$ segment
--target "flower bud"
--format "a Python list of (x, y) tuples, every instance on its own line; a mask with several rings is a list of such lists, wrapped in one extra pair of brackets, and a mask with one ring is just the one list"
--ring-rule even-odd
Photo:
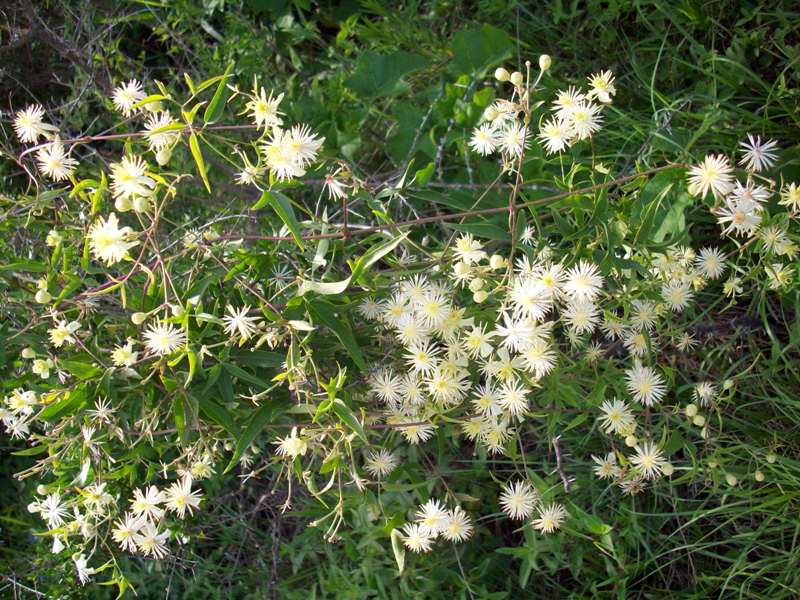
[(31, 359), (35, 357), (36, 353), (34, 349), (30, 347), (27, 347), (22, 350), (21, 354), (22, 358), (27, 359)]
[(484, 281), (480, 278), (476, 278), (471, 281), (469, 285), (469, 289), (473, 292), (477, 292), (482, 289), (484, 285)]
[(718, 464), (715, 460), (709, 460), (708, 463), (709, 468), (713, 469), (717, 468)]
[(662, 471), (665, 476), (671, 476), (674, 472), (674, 468), (672, 464), (671, 463), (667, 463), (662, 466)]
[(172, 152), (172, 148), (165, 147), (159, 150), (156, 154), (156, 160), (159, 165), (162, 166), (166, 165), (169, 161), (171, 157)]
[(734, 384), (733, 380), (731, 379), (726, 379), (723, 384), (723, 388), (724, 390), (728, 390), (732, 388)]
[(115, 201), (115, 207), (117, 211), (121, 212), (125, 212), (130, 211), (132, 207), (132, 203), (130, 199), (126, 197), (118, 197)]
[(143, 323), (148, 317), (147, 313), (140, 312), (136, 312), (131, 315), (131, 320), (135, 325), (139, 325)]
[(766, 456), (766, 459), (769, 464), (773, 464), (777, 461), (777, 457), (773, 452), (769, 452)]
[(494, 106), (490, 106), (485, 109), (483, 114), (484, 118), (488, 121), (493, 121), (499, 116), (499, 112)]
[(474, 293), (473, 296), (473, 301), (478, 304), (480, 304), (484, 302), (488, 297), (488, 293), (484, 290), (480, 290), (480, 291)]
[(141, 213), (146, 211), (150, 206), (150, 196), (138, 196), (133, 199), (132, 207), (135, 212)]
[(501, 67), (496, 69), (494, 75), (497, 80), (503, 82), (509, 81), (510, 75), (508, 71), (504, 68)]
[(735, 475), (728, 473), (725, 478), (728, 485), (732, 487), (736, 485), (737, 485), (738, 481), (737, 477)]
[(182, 317), (185, 313), (185, 309), (180, 305), (175, 304), (170, 306), (170, 310), (173, 316), (178, 318)]
[(503, 268), (505, 265), (505, 259), (501, 255), (495, 254), (490, 257), (490, 269), (497, 270)]
[(552, 61), (550, 56), (546, 54), (541, 54), (538, 60), (539, 67), (542, 72), (546, 71), (550, 68)]
[(52, 299), (52, 297), (47, 290), (41, 289), (36, 292), (35, 297), (35, 302), (42, 304), (49, 303)]
[(629, 435), (627, 436), (626, 436), (624, 441), (626, 445), (626, 446), (631, 447), (637, 446), (638, 440), (635, 435)]
[(692, 418), (696, 416), (698, 412), (698, 408), (695, 404), (691, 403), (685, 407), (684, 411), (687, 417)]
[(516, 71), (510, 75), (510, 81), (514, 86), (518, 87), (522, 85), (524, 81), (524, 77), (522, 73), (518, 71)]
[(756, 470), (754, 476), (755, 480), (758, 482), (763, 482), (765, 478), (765, 477), (764, 473), (760, 470)]
[(701, 427), (705, 425), (706, 421), (705, 417), (701, 414), (697, 414), (692, 420), (693, 424), (699, 427)]

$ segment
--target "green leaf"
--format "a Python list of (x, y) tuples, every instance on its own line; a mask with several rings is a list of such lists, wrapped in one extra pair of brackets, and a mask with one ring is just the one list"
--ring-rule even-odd
[(362, 426), (352, 411), (342, 400), (337, 398), (333, 400), (332, 408), (334, 412), (350, 429), (354, 431), (363, 442), (367, 443), (367, 440), (365, 432)]
[(200, 149), (197, 135), (193, 131), (189, 138), (189, 142), (190, 150), (198, 167), (198, 171), (209, 194), (211, 191), (202, 154)]
[(73, 391), (66, 393), (63, 398), (47, 406), (39, 413), (38, 418), (42, 420), (49, 420), (58, 418), (76, 412), (84, 403), (86, 399), (85, 387), (80, 386)]
[(246, 381), (263, 389), (267, 389), (271, 386), (267, 382), (249, 373), (237, 366), (231, 363), (223, 363), (223, 367), (230, 375), (238, 378), (241, 380)]
[(457, 231), (471, 233), (477, 237), (494, 240), (503, 241), (510, 241), (511, 238), (508, 229), (504, 228), (492, 223), (486, 222), (476, 222), (474, 223), (465, 223), (461, 224), (453, 223), (443, 223), (446, 227)]
[(302, 280), (299, 285), (297, 295), (302, 296), (308, 292), (311, 291), (321, 295), (333, 295), (342, 293), (346, 290), (352, 278), (353, 277), (349, 277), (344, 280), (336, 282), (319, 282), (307, 280)]
[(291, 202), (287, 196), (280, 192), (276, 191), (265, 190), (251, 210), (257, 210), (266, 205), (270, 205), (282, 221), (289, 229), (293, 238), (302, 251), (304, 247), (300, 234), (300, 228), (293, 209)]
[(394, 250), (400, 243), (406, 239), (409, 234), (407, 232), (399, 236), (386, 242), (373, 246), (354, 262), (351, 279), (357, 279), (366, 272), (369, 267)]
[(59, 362), (68, 372), (80, 379), (90, 379), (97, 376), (101, 373), (102, 370), (92, 365), (76, 361), (63, 360)]
[(401, 532), (396, 528), (391, 531), (390, 537), (392, 549), (398, 568), (398, 574), (402, 575), (404, 569), (405, 559), (405, 548), (403, 544)]
[(239, 434), (233, 418), (227, 410), (209, 398), (199, 398), (199, 408), (200, 412), (219, 425), (235, 437)]
[(503, 31), (489, 25), (484, 25), (478, 29), (460, 30), (454, 37), (452, 46), (453, 62), (459, 73), (469, 73), (478, 72), (497, 64), (510, 55), (514, 45), (510, 36)]
[(32, 447), (17, 451), (11, 452), (12, 455), (19, 456), (33, 456), (38, 455), (44, 453), (48, 450), (48, 445), (40, 445)]
[(227, 80), (233, 70), (234, 64), (232, 61), (227, 67), (209, 104), (204, 112), (203, 119), (206, 124), (216, 121), (222, 113), (227, 95)]
[(352, 326), (346, 319), (336, 315), (336, 310), (342, 310), (342, 307), (338, 307), (321, 299), (316, 298), (306, 302), (306, 306), (309, 313), (314, 320), (332, 330), (348, 352), (357, 366), (363, 370), (367, 370), (367, 365), (360, 348), (355, 339), (352, 332)]
[(426, 66), (428, 62), (425, 58), (417, 54), (402, 51), (398, 51), (391, 54), (382, 54), (372, 51), (367, 51), (359, 58), (355, 72), (345, 81), (345, 85), (361, 97), (366, 98), (394, 95), (407, 89), (408, 84), (403, 80), (403, 76)]
[(273, 402), (260, 408), (254, 413), (249, 422), (247, 427), (238, 439), (234, 453), (229, 463), (223, 473), (229, 472), (235, 465), (245, 451), (247, 450), (264, 427), (276, 414), (282, 408), (281, 404)]

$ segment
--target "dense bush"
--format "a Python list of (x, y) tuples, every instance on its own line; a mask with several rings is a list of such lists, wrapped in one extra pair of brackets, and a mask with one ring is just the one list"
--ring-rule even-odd
[[(791, 6), (589, 2), (585, 8), (555, 2), (542, 11), (503, 2), (317, 6), (249, 0), (114, 7), (88, 2), (10, 6), (0, 54), (14, 57), (3, 76), (11, 103), (3, 113), (0, 296), (3, 376), (3, 591), (21, 596), (361, 597), (475, 598), (663, 594), (793, 597), (798, 593), (798, 322), (798, 42)], [(51, 75), (18, 85), (32, 64)]]

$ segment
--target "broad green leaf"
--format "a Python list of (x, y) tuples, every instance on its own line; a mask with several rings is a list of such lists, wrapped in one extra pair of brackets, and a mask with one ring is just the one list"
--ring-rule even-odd
[(332, 330), (336, 336), (343, 345), (359, 368), (366, 370), (367, 365), (360, 348), (353, 335), (352, 330), (352, 326), (346, 318), (336, 314), (337, 310), (343, 310), (343, 309), (318, 298), (306, 302), (307, 310), (313, 319)]
[(497, 64), (510, 55), (514, 45), (510, 36), (503, 31), (489, 25), (484, 25), (480, 28), (459, 31), (454, 37), (452, 45), (453, 62), (459, 73), (476, 73)]
[(365, 432), (362, 426), (352, 411), (342, 400), (337, 398), (333, 401), (332, 408), (335, 414), (346, 423), (348, 427), (356, 433), (361, 440), (367, 443), (367, 440)]
[(198, 171), (209, 194), (211, 191), (207, 176), (204, 162), (200, 148), (197, 135), (194, 132), (190, 134), (189, 141), (190, 150), (198, 167)]
[(204, 123), (208, 124), (217, 120), (222, 113), (227, 95), (227, 80), (233, 70), (234, 64), (232, 61), (227, 67), (208, 106), (207, 106), (203, 116)]
[(265, 190), (251, 210), (257, 210), (267, 205), (270, 205), (290, 231), (292, 236), (302, 251), (304, 247), (301, 237), (299, 224), (297, 220), (290, 200), (283, 193), (276, 191)]
[(382, 54), (372, 51), (367, 51), (359, 58), (355, 72), (344, 82), (347, 87), (363, 98), (368, 98), (393, 95), (403, 91), (408, 87), (407, 83), (403, 80), (403, 76), (426, 66), (429, 62), (420, 55), (402, 51), (398, 51), (390, 54)]
[(247, 450), (264, 427), (276, 414), (283, 406), (277, 402), (273, 402), (263, 406), (256, 411), (251, 418), (246, 429), (237, 440), (236, 448), (232, 457), (224, 472), (225, 473), (229, 472), (235, 465), (245, 451)]

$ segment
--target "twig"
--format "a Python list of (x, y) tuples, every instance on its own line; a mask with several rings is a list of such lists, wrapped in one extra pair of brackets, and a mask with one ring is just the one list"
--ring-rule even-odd
[(551, 441), (556, 455), (556, 469), (563, 483), (565, 492), (569, 494), (571, 480), (568, 478), (563, 469), (561, 452), (558, 443), (560, 435), (552, 437)]

